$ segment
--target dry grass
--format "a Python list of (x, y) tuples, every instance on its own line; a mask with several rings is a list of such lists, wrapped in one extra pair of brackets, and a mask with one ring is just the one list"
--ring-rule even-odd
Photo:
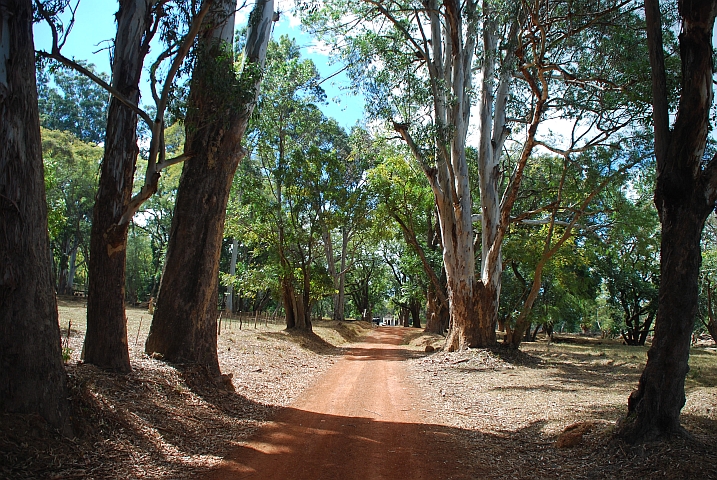
[[(0, 478), (78, 478), (87, 479), (194, 478), (216, 465), (228, 451), (240, 444), (280, 407), (289, 404), (339, 358), (341, 345), (356, 341), (371, 325), (359, 322), (315, 322), (315, 335), (289, 335), (281, 325), (245, 323), (241, 331), (237, 322), (224, 322), (218, 344), (222, 372), (232, 374), (236, 394), (201, 382), (201, 372), (180, 369), (145, 356), (142, 352), (151, 317), (143, 310), (128, 308), (128, 333), (133, 372), (128, 375), (109, 374), (78, 362), (84, 333), (84, 304), (80, 301), (65, 301), (59, 306), (63, 337), (71, 320), (69, 373), (76, 439), (61, 439), (40, 420), (30, 416), (0, 415)], [(687, 402), (681, 419), (693, 438), (631, 447), (612, 439), (614, 424), (624, 414), (627, 397), (636, 384), (646, 358), (646, 349), (591, 339), (582, 343), (524, 344), (521, 352), (480, 350), (452, 353), (423, 354), (427, 345), (440, 347), (443, 338), (412, 330), (405, 339), (413, 353), (405, 368), (423, 391), (422, 409), (426, 422), (449, 425), (457, 440), (466, 443), (474, 455), (462, 460), (468, 470), (491, 471), (490, 478), (717, 478), (717, 354), (714, 348), (693, 348), (690, 373), (686, 381)], [(556, 448), (561, 433), (568, 427), (578, 435), (572, 448)]]

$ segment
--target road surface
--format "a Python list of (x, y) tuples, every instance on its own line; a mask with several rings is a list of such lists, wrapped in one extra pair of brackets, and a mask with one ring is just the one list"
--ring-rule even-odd
[(243, 479), (260, 480), (362, 480), (385, 479), (418, 480), (472, 479), (481, 477), (477, 472), (467, 470), (462, 463), (463, 448), (456, 438), (457, 431), (449, 427), (427, 423), (417, 387), (405, 376), (405, 361), (412, 353), (400, 344), (406, 329), (393, 327), (382, 327), (373, 330), (363, 342), (346, 349), (346, 354), (291, 406), (281, 410), (273, 420), (261, 429), (245, 444), (232, 451), (216, 469), (206, 477), (213, 480)]

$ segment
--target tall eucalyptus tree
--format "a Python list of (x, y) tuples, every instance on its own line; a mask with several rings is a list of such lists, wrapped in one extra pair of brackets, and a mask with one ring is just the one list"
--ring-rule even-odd
[[(365, 86), (369, 99), (369, 110), (374, 116), (389, 120), (423, 170), (434, 193), (439, 219), (450, 306), (451, 328), (446, 347), (452, 349), (494, 344), (502, 270), (501, 249), (526, 165), (536, 145), (555, 149), (547, 139), (539, 139), (538, 129), (550, 110), (557, 116), (574, 116), (574, 125), (568, 143), (559, 151), (565, 154), (608, 141), (612, 135), (645, 109), (624, 107), (615, 101), (625, 90), (620, 79), (605, 77), (608, 62), (592, 62), (592, 68), (581, 70), (586, 40), (597, 42), (605, 33), (592, 28), (631, 16), (631, 2), (618, 0), (596, 5), (592, 3), (514, 2), (437, 0), (384, 2), (373, 0), (338, 0), (322, 2), (322, 8), (306, 8), (306, 22), (340, 45), (350, 72)], [(478, 179), (472, 177), (466, 150), (471, 117), (476, 117), (475, 134)], [(477, 182), (480, 211), (480, 253), (475, 248), (472, 182)], [(518, 143), (516, 159), (504, 153), (507, 140)], [(471, 115), (472, 105), (477, 103), (477, 113)]]
[[(93, 214), (90, 247), (87, 316), (87, 331), (83, 350), (84, 360), (102, 368), (125, 372), (130, 371), (125, 312), (125, 272), (128, 223), (118, 224), (132, 195), (133, 176), (139, 149), (137, 143), (137, 114), (127, 105), (113, 96), (108, 113), (105, 140), (105, 155), (102, 162), (99, 184)], [(155, 24), (153, 12), (157, 0), (122, 0), (117, 15), (117, 31), (112, 76), (112, 86), (136, 107), (139, 103), (139, 82)]]
[(184, 166), (178, 189), (163, 277), (158, 296), (156, 310), (144, 350), (149, 354), (158, 354), (168, 361), (201, 365), (207, 369), (209, 376), (218, 376), (217, 335), (219, 266), (228, 198), (235, 171), (246, 150), (241, 144), (259, 92), (271, 29), (275, 17), (273, 0), (258, 0), (249, 17), (243, 57), (239, 72), (235, 71), (233, 45), (236, 4), (235, 0), (215, 0), (206, 16), (199, 38), (199, 52), (193, 72), (187, 109), (185, 153), (193, 157)]
[(57, 307), (52, 277), (39, 122), (32, 29), (33, 12), (30, 0), (10, 0), (0, 3), (0, 206), (3, 213), (0, 217), (0, 412), (38, 414), (65, 434), (71, 435), (70, 408), (67, 399), (66, 377), (62, 362)]
[[(190, 7), (187, 32), (181, 39), (175, 38), (177, 25), (164, 25), (165, 31), (171, 31), (169, 45), (151, 69), (151, 80), (157, 80), (156, 69), (164, 60), (172, 59), (160, 96), (153, 81), (151, 86), (156, 106), (154, 119), (139, 107), (139, 81), (152, 38), (156, 35), (170, 0), (120, 0), (116, 17), (118, 26), (113, 51), (112, 79), (110, 84), (81, 63), (63, 55), (61, 51), (74, 21), (73, 15), (68, 26), (63, 25), (59, 17), (69, 2), (65, 1), (53, 2), (35, 0), (35, 7), (39, 16), (47, 22), (52, 31), (52, 44), (50, 52), (38, 51), (38, 55), (54, 60), (83, 74), (112, 94), (107, 120), (105, 140), (105, 154), (102, 162), (99, 185), (94, 208), (91, 234), (88, 289), (87, 330), (83, 351), (83, 359), (104, 369), (125, 372), (130, 371), (124, 304), (125, 300), (125, 268), (128, 224), (142, 203), (156, 192), (161, 169), (184, 160), (185, 156), (165, 161), (164, 116), (172, 91), (175, 77), (192, 44), (202, 19), (213, 0), (204, 0), (199, 11), (194, 13)], [(132, 195), (134, 171), (139, 150), (137, 142), (137, 128), (138, 116), (148, 125), (152, 133), (145, 183), (137, 194)]]

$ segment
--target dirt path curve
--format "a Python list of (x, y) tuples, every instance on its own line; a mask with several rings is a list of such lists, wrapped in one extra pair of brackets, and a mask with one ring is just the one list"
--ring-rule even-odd
[(400, 346), (405, 329), (385, 327), (373, 330), (363, 342), (346, 349), (347, 353), (290, 407), (284, 409), (246, 444), (233, 451), (207, 478), (215, 480), (238, 479), (314, 480), (381, 479), (421, 480), (478, 478), (476, 471), (468, 472), (461, 462), (463, 448), (455, 439), (457, 431), (443, 425), (427, 424), (421, 415), (421, 397), (415, 386), (405, 377), (405, 361), (412, 352)]

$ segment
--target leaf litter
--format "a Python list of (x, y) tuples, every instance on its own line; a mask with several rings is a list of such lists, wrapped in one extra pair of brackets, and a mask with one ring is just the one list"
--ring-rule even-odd
[[(0, 415), (0, 478), (95, 479), (194, 479), (216, 466), (229, 451), (241, 445), (279, 409), (291, 403), (340, 357), (341, 349), (334, 346), (357, 340), (370, 326), (358, 323), (316, 322), (317, 335), (291, 335), (275, 324), (245, 325), (241, 331), (235, 322), (225, 321), (218, 341), (220, 363), (226, 384), (206, 384), (202, 371), (174, 366), (142, 354), (150, 319), (145, 310), (127, 309), (132, 372), (127, 375), (108, 373), (78, 361), (84, 334), (84, 305), (68, 302), (60, 304), (61, 327), (72, 321), (71, 335), (66, 344), (73, 350), (67, 366), (75, 439), (62, 438), (37, 417), (26, 415)], [(407, 371), (421, 391), (420, 408), (426, 423), (451, 426), (450, 441), (461, 441), (472, 454), (459, 460), (468, 471), (481, 472), (481, 478), (591, 479), (614, 478), (717, 479), (717, 353), (707, 349), (697, 351), (702, 362), (687, 378), (687, 402), (681, 419), (690, 436), (632, 447), (612, 438), (615, 424), (624, 414), (627, 396), (636, 385), (644, 362), (644, 350), (602, 349), (536, 343), (524, 344), (520, 351), (475, 349), (458, 352), (441, 352), (442, 338), (413, 331), (407, 335)], [(429, 344), (439, 348), (429, 355), (422, 349)]]

